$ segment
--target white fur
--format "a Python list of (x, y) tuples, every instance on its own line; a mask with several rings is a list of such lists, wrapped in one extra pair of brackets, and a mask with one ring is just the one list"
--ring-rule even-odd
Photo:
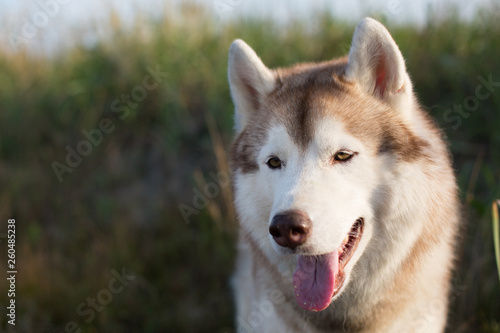
[[(420, 208), (429, 205), (426, 175), (421, 166), (404, 163), (397, 163), (388, 156), (372, 156), (366, 152), (363, 143), (343, 131), (341, 123), (326, 118), (316, 129), (315, 139), (302, 156), (282, 125), (272, 128), (259, 156), (260, 172), (245, 175), (237, 174), (235, 180), (235, 202), (241, 221), (242, 233), (247, 233), (258, 242), (258, 246), (271, 264), (275, 265), (283, 276), (283, 285), (291, 285), (291, 275), (297, 263), (297, 254), (278, 246), (269, 235), (269, 224), (274, 214), (290, 209), (298, 209), (307, 213), (313, 221), (313, 231), (307, 245), (300, 250), (302, 254), (322, 254), (330, 252), (338, 247), (357, 217), (365, 217), (365, 229), (360, 244), (345, 269), (346, 280), (340, 292), (334, 299), (343, 297), (343, 291), (347, 288), (360, 295), (379, 289), (387, 279), (395, 274), (414, 243), (421, 233), (425, 220), (425, 211)], [(446, 300), (433, 295), (424, 295), (414, 301), (415, 307), (401, 314), (401, 318), (389, 328), (381, 328), (380, 332), (441, 332), (445, 322)], [(259, 313), (254, 304), (269, 301), (269, 294), (273, 289), (263, 283), (265, 278), (257, 278), (251, 252), (242, 242), (235, 284), (243, 308), (238, 308), (238, 316), (249, 325), (251, 314)], [(255, 332), (292, 332), (283, 318), (276, 314), (275, 306), (271, 302), (273, 310), (264, 324), (255, 326)], [(443, 249), (436, 250), (433, 270), (437, 274), (414, 277), (439, 285), (444, 266), (439, 263), (451, 255), (445, 244)], [(346, 148), (360, 153), (347, 165), (329, 166), (327, 160), (338, 148)], [(279, 156), (286, 165), (280, 170), (271, 170), (264, 164), (269, 155)], [(393, 188), (391, 198), (379, 197), (374, 192), (380, 183)], [(370, 308), (378, 299), (371, 296), (354, 310), (360, 312), (363, 307)], [(380, 220), (374, 221), (374, 206), (387, 213), (379, 215)], [(304, 323), (303, 332), (316, 332)], [(429, 297), (436, 301), (429, 305)]]

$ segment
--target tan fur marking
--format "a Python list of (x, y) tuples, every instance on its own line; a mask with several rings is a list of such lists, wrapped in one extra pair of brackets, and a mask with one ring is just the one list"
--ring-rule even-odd
[[(373, 153), (396, 153), (403, 161), (411, 161), (421, 156), (428, 143), (414, 135), (405, 123), (398, 111), (361, 91), (356, 85), (343, 79), (343, 74), (347, 65), (347, 58), (316, 64), (302, 64), (286, 69), (281, 68), (274, 71), (278, 83), (275, 89), (265, 97), (261, 106), (254, 114), (246, 130), (242, 132), (233, 145), (231, 151), (231, 160), (237, 168), (241, 168), (244, 173), (255, 172), (258, 166), (256, 159), (260, 147), (264, 142), (266, 129), (273, 124), (284, 124), (290, 136), (300, 147), (306, 148), (311, 140), (316, 124), (325, 116), (336, 118), (346, 125), (348, 130), (351, 134), (365, 142), (375, 144), (372, 148)], [(243, 146), (242, 141), (248, 142)], [(248, 133), (253, 133), (251, 138)]]

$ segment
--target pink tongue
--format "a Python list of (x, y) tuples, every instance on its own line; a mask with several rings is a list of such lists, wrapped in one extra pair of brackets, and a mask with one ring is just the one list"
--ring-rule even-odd
[(297, 302), (303, 308), (310, 311), (319, 311), (323, 310), (329, 306), (334, 291), (335, 283), (335, 276), (338, 272), (338, 249), (333, 252), (319, 256), (299, 256), (297, 267), (294, 273), (293, 278), (294, 291)]

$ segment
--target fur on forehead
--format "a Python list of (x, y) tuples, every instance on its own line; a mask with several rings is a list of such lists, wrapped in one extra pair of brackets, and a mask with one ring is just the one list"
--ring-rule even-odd
[[(405, 157), (413, 149), (411, 156), (415, 156), (415, 151), (426, 144), (420, 141), (412, 131), (402, 113), (372, 95), (368, 94), (355, 83), (344, 79), (347, 62), (347, 57), (336, 60), (314, 64), (315, 63), (302, 64), (289, 68), (282, 68), (275, 70), (276, 88), (266, 98), (260, 110), (256, 114), (256, 122), (263, 122), (269, 125), (279, 123), (285, 125), (290, 136), (294, 139), (296, 144), (306, 148), (312, 139), (316, 124), (326, 117), (332, 118), (341, 122), (349, 133), (358, 138), (367, 144), (371, 144), (374, 151), (379, 152), (385, 152), (391, 150)], [(398, 137), (408, 138), (404, 145), (396, 141)]]
[(330, 117), (341, 122), (347, 131), (367, 145), (368, 150), (374, 153), (393, 153), (403, 160), (410, 160), (422, 155), (423, 149), (427, 144), (413, 133), (400, 112), (391, 106), (368, 94), (357, 83), (344, 79), (347, 66), (347, 57), (326, 62), (301, 64), (288, 68), (279, 68), (272, 71), (276, 81), (274, 89), (264, 97), (258, 109), (251, 116), (247, 125), (234, 142), (231, 152), (233, 165), (241, 168), (243, 172), (256, 171), (258, 167), (256, 159), (259, 150), (266, 140), (269, 129), (273, 126), (284, 125), (289, 135), (300, 148), (305, 149), (313, 139), (315, 128), (325, 117)]

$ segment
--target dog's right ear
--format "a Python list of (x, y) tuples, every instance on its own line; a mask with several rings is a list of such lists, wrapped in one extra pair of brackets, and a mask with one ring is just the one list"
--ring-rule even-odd
[(264, 96), (273, 90), (275, 83), (275, 79), (273, 74), (262, 62), (251, 47), (240, 39), (234, 41), (230, 47), (228, 65), (228, 76), (232, 98), (235, 105), (235, 128), (238, 133), (245, 127), (249, 120), (250, 114), (258, 110)]
[(407, 73), (403, 57), (398, 47), (388, 31), (382, 24), (375, 20), (370, 18), (365, 18), (358, 25), (354, 34), (351, 48), (348, 59), (348, 66), (346, 70), (346, 77), (348, 80), (357, 81), (366, 92), (395, 107), (411, 119), (411, 110), (414, 108), (409, 104), (413, 103), (413, 94), (411, 82)]

